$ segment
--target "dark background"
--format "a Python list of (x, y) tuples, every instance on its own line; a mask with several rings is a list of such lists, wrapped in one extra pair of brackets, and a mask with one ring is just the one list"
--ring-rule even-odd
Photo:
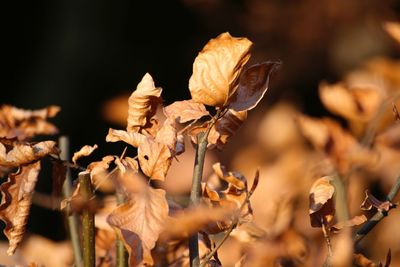
[[(399, 1), (331, 0), (324, 1), (316, 0), (294, 1), (287, 0), (215, 1), (210, 0), (128, 1), (69, 0), (65, 1), (15, 1), (9, 6), (2, 8), (2, 54), (3, 76), (0, 102), (14, 105), (21, 108), (34, 109), (50, 105), (60, 105), (63, 111), (52, 121), (60, 128), (60, 133), (69, 135), (73, 151), (86, 144), (100, 144), (100, 156), (110, 147), (104, 144), (104, 138), (111, 124), (102, 119), (101, 108), (104, 102), (124, 92), (131, 92), (146, 72), (151, 73), (157, 85), (163, 88), (163, 97), (166, 103), (189, 98), (188, 83), (194, 58), (208, 40), (227, 30), (234, 36), (246, 36), (255, 43), (251, 63), (269, 60), (281, 60), (283, 65), (259, 109), (267, 109), (270, 104), (282, 99), (288, 99), (294, 102), (308, 114), (321, 115), (326, 113), (319, 101), (317, 91), (318, 85), (323, 79), (334, 83), (348, 70), (357, 66), (364, 60), (375, 55), (388, 55), (397, 57), (400, 53), (395, 43), (384, 32), (381, 26), (384, 21), (399, 19), (400, 7)], [(30, 218), (46, 216), (58, 219), (60, 214), (34, 207)], [(49, 235), (48, 227), (52, 222), (45, 224), (30, 221), (30, 228), (42, 234)], [(51, 191), (50, 181), (41, 178), (38, 190)], [(65, 232), (55, 229), (53, 238), (58, 239), (64, 238)]]

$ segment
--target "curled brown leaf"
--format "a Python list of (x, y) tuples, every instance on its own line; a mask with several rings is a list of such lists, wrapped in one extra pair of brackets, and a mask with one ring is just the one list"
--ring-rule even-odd
[(199, 119), (204, 116), (210, 115), (203, 104), (201, 103), (196, 102), (192, 100), (185, 100), (183, 101), (177, 101), (168, 106), (164, 108), (164, 112), (166, 116), (172, 119), (177, 119), (179, 123), (184, 123), (192, 120), (196, 120)]
[(79, 158), (89, 156), (94, 150), (98, 148), (97, 144), (96, 144), (93, 146), (87, 145), (83, 146), (80, 150), (74, 153), (72, 159), (73, 163), (76, 164), (76, 163)]
[(333, 202), (333, 197), (335, 190), (334, 186), (330, 183), (331, 179), (328, 175), (320, 178), (315, 181), (310, 190), (309, 195), (309, 214), (312, 227), (320, 227), (324, 224), (328, 224), (332, 221), (334, 216), (335, 210)]
[(389, 211), (393, 206), (393, 204), (389, 201), (381, 201), (374, 197), (369, 191), (370, 190), (366, 190), (365, 193), (365, 198), (362, 204), (361, 205), (361, 209), (366, 210), (370, 210), (373, 208), (374, 208), (380, 211)]

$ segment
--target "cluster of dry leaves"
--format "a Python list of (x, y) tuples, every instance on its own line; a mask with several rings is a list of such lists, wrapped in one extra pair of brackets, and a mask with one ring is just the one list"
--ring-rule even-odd
[[(80, 186), (63, 202), (63, 206), (71, 206), (74, 213), (87, 208), (96, 213), (96, 229), (95, 246), (97, 266), (116, 266), (115, 240), (120, 239), (129, 253), (129, 266), (189, 266), (188, 238), (198, 233), (201, 266), (321, 266), (325, 261), (331, 266), (351, 266), (353, 261), (360, 266), (379, 266), (362, 254), (353, 253), (354, 242), (351, 227), (365, 224), (370, 214), (363, 214), (359, 207), (387, 212), (397, 205), (391, 201), (380, 201), (365, 189), (378, 183), (382, 192), (388, 192), (400, 173), (399, 126), (391, 108), (400, 105), (400, 62), (382, 58), (372, 60), (336, 84), (321, 84), (319, 90), (322, 102), (329, 111), (345, 120), (347, 127), (331, 118), (313, 118), (303, 115), (289, 104), (278, 104), (270, 110), (254, 128), (249, 125), (242, 134), (254, 139), (253, 145), (238, 148), (230, 164), (235, 171), (229, 171), (219, 162), (205, 163), (205, 171), (212, 169), (211, 175), (204, 175), (200, 190), (200, 201), (197, 205), (190, 204), (187, 195), (194, 165), (192, 142), (197, 151), (203, 144), (211, 155), (216, 150), (222, 150), (247, 118), (247, 113), (259, 103), (267, 90), (271, 74), (280, 64), (276, 62), (266, 62), (246, 67), (252, 44), (247, 38), (234, 38), (226, 32), (214, 39), (210, 40), (196, 58), (189, 84), (192, 99), (175, 102), (163, 108), (161, 95), (162, 89), (156, 86), (150, 74), (145, 75), (129, 98), (126, 130), (110, 129), (106, 137), (106, 142), (124, 142), (127, 148), (118, 155), (107, 155), (83, 168), (89, 173), (94, 188), (108, 195), (84, 202)], [(80, 169), (79, 159), (91, 155), (98, 145), (86, 146), (72, 156), (72, 163), (62, 161), (57, 143), (53, 141), (33, 142), (35, 135), (53, 134), (58, 131), (47, 119), (53, 117), (60, 109), (53, 107), (34, 111), (22, 110), (4, 105), (0, 111), (0, 164), (2, 177), (8, 178), (1, 185), (0, 219), (6, 223), (5, 233), (9, 241), (8, 254), (13, 254), (23, 237), (41, 161), (47, 158), (54, 164), (54, 178), (59, 184), (65, 176), (67, 166)], [(368, 242), (368, 235), (363, 242), (364, 251), (376, 261), (383, 260), (390, 247), (393, 267), (399, 264), (400, 247), (392, 220), (390, 226), (374, 233), (380, 237), (387, 235), (390, 241)], [(387, 24), (387, 31), (398, 40), (400, 26), (396, 24)], [(400, 217), (394, 208), (387, 220)], [(389, 255), (385, 267), (391, 264)], [(91, 205), (93, 201), (102, 205)]]

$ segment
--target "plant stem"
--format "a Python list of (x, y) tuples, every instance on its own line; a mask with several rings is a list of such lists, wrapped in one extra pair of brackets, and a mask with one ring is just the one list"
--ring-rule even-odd
[[(94, 238), (95, 234), (94, 221), (94, 213), (88, 209), (84, 209), (82, 216), (83, 238), (83, 255), (84, 267), (95, 267), (95, 242)], [(91, 186), (90, 173), (86, 171), (79, 173), (79, 180), (80, 188), (82, 196), (85, 201), (89, 201), (93, 196), (92, 185)]]
[[(66, 210), (66, 214), (71, 214), (67, 216), (67, 220), (74, 256), (75, 266), (79, 267), (82, 263), (82, 253), (80, 244), (79, 231), (79, 222), (76, 213), (70, 213), (70, 204), (67, 204)], [(65, 136), (61, 136), (59, 139), (59, 145), (61, 152), (60, 154), (61, 160), (67, 161), (69, 157), (69, 139)], [(63, 187), (63, 196), (67, 199), (71, 197), (72, 191), (72, 185), (70, 169), (67, 165), (66, 178)]]
[[(202, 132), (198, 134), (198, 145), (197, 145), (195, 161), (193, 173), (192, 185), (190, 197), (191, 203), (194, 206), (199, 204), (201, 196), (201, 183), (203, 172), (204, 161), (208, 143), (208, 138), (209, 130), (205, 131), (207, 132)], [(189, 245), (190, 267), (198, 267), (200, 263), (198, 244), (198, 234), (196, 231), (189, 239)]]
[[(354, 243), (356, 245), (379, 223), (382, 219), (388, 215), (388, 212), (383, 210), (379, 210), (358, 230), (356, 234)], [(386, 198), (386, 200), (392, 203), (392, 202), (398, 193), (400, 189), (400, 176), (399, 176), (390, 191)], [(392, 208), (397, 207), (394, 205), (390, 207)]]
[[(124, 245), (122, 241), (119, 237), (117, 237), (116, 244), (116, 267), (126, 267), (128, 266), (127, 257), (127, 252)], [(123, 204), (125, 201), (124, 195), (118, 192), (116, 194), (118, 204)]]

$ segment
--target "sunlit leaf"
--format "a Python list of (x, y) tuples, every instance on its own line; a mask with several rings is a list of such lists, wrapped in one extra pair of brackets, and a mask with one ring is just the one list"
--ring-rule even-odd
[(83, 146), (80, 150), (74, 153), (72, 159), (73, 163), (76, 164), (76, 162), (79, 158), (89, 156), (94, 150), (98, 148), (97, 144), (96, 144), (93, 146), (87, 145)]
[(320, 227), (324, 224), (330, 223), (333, 219), (334, 214), (335, 210), (333, 202), (333, 197), (335, 190), (334, 186), (330, 183), (331, 177), (326, 176), (316, 180), (312, 186), (310, 190), (309, 197), (309, 214), (312, 227)]
[(106, 141), (109, 142), (115, 142), (122, 141), (133, 146), (134, 147), (139, 147), (140, 143), (142, 143), (146, 137), (145, 135), (135, 132), (130, 132), (122, 130), (117, 130), (110, 128), (108, 133), (106, 137)]
[(229, 99), (237, 89), (239, 76), (243, 67), (248, 60), (250, 56), (249, 52), (252, 44), (247, 38), (237, 38), (233, 37), (228, 33), (223, 33), (216, 38), (210, 40), (196, 58), (193, 64), (193, 73), (189, 81), (189, 87), (193, 101), (207, 105), (214, 106), (222, 106), (226, 105)]
[(109, 224), (114, 227), (120, 237), (122, 237), (124, 244), (130, 254), (130, 266), (138, 266), (141, 264), (147, 264), (152, 265), (153, 261), (151, 253), (168, 217), (168, 204), (166, 199), (164, 190), (148, 187), (140, 193), (133, 194), (131, 199), (124, 204), (118, 207), (109, 215), (108, 220)]
[(186, 100), (182, 101), (177, 101), (168, 106), (164, 108), (164, 113), (165, 113), (167, 117), (174, 119), (176, 118), (180, 123), (184, 123), (192, 120), (196, 120), (199, 119), (204, 116), (209, 115), (209, 113), (206, 109), (204, 105), (202, 103), (198, 103), (192, 100)]
[(160, 98), (162, 90), (161, 88), (156, 88), (153, 79), (150, 74), (146, 73), (139, 84), (138, 84), (136, 89), (129, 98), (128, 103), (129, 105), (127, 123), (127, 132), (137, 132), (143, 127), (150, 122), (150, 118), (155, 114), (157, 106), (161, 100)]

